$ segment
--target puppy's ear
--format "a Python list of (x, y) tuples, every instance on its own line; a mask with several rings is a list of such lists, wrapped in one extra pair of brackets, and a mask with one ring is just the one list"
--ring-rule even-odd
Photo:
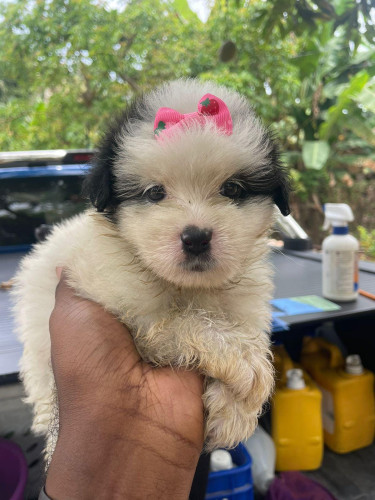
[(104, 152), (102, 147), (94, 158), (91, 169), (84, 179), (83, 186), (83, 195), (89, 199), (98, 212), (102, 212), (106, 209), (113, 206), (115, 196), (114, 191), (113, 164), (113, 157), (109, 146), (107, 150), (108, 154), (107, 156)]
[(289, 189), (284, 186), (279, 186), (274, 193), (273, 198), (274, 202), (279, 209), (282, 214), (282, 215), (286, 216), (290, 214), (289, 199)]
[(291, 180), (290, 175), (286, 168), (282, 163), (279, 147), (272, 134), (269, 135), (271, 149), (269, 153), (269, 159), (274, 172), (276, 184), (273, 194), (273, 201), (279, 209), (282, 215), (286, 216), (290, 214), (289, 201), (289, 194), (291, 190)]
[(98, 212), (105, 212), (112, 215), (121, 201), (116, 193), (115, 186), (114, 164), (116, 160), (119, 141), (123, 142), (133, 122), (142, 118), (141, 111), (144, 99), (140, 98), (131, 103), (125, 111), (112, 121), (99, 146), (97, 153), (94, 157), (91, 168), (84, 180), (83, 185), (83, 195), (89, 199)]

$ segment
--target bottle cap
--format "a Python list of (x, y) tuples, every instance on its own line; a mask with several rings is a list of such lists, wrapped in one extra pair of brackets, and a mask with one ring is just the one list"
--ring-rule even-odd
[(234, 465), (231, 456), (229, 452), (225, 450), (220, 449), (214, 451), (211, 453), (210, 464), (211, 471), (218, 471), (232, 469)]
[(354, 217), (351, 208), (347, 204), (337, 203), (325, 203), (324, 206), (324, 210), (325, 218), (324, 222), (323, 229), (327, 230), (331, 225), (336, 228), (341, 227), (346, 227), (350, 221), (354, 221)]
[(346, 357), (345, 371), (350, 374), (357, 375), (361, 375), (364, 371), (364, 369), (360, 356), (356, 354), (352, 355), (350, 355)]
[(286, 385), (287, 388), (297, 390), (302, 389), (306, 387), (305, 382), (303, 376), (303, 371), (300, 369), (295, 369), (297, 368), (293, 369), (287, 370), (286, 375), (287, 378)]

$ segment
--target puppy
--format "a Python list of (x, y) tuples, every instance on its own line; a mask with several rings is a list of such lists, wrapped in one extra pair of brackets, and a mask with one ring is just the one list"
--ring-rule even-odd
[(102, 142), (92, 168), (84, 183), (93, 208), (57, 226), (45, 242), (37, 245), (23, 261), (17, 276), (15, 315), (21, 340), (24, 344), (21, 372), (29, 403), (34, 407), (33, 431), (47, 435), (54, 404), (54, 381), (50, 363), (49, 317), (54, 306), (54, 294), (57, 283), (55, 266), (64, 266), (68, 271), (70, 283), (80, 295), (100, 303), (130, 328), (137, 348), (143, 359), (157, 366), (186, 367), (199, 370), (205, 377), (204, 403), (206, 412), (205, 435), (207, 449), (234, 446), (251, 435), (257, 424), (257, 418), (273, 387), (273, 374), (269, 344), (270, 311), (269, 302), (272, 293), (271, 268), (267, 260), (267, 235), (274, 219), (275, 204), (284, 215), (288, 214), (288, 175), (280, 163), (277, 147), (244, 98), (234, 92), (212, 83), (180, 80), (167, 84), (138, 100), (113, 124)]

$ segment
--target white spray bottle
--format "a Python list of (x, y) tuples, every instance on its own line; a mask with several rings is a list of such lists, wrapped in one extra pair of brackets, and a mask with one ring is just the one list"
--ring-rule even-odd
[(359, 244), (356, 238), (349, 234), (348, 229), (348, 222), (353, 221), (354, 217), (351, 208), (346, 204), (328, 203), (324, 205), (325, 219), (323, 229), (328, 229), (331, 225), (333, 229), (331, 235), (324, 239), (322, 246), (323, 260), (323, 296), (328, 299), (346, 302), (356, 300), (358, 296), (358, 258)]

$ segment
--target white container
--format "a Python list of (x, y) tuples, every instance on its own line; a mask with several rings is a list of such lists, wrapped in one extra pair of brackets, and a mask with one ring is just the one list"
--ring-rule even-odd
[(322, 283), (323, 287), (322, 292), (325, 298), (338, 301), (347, 302), (356, 300), (358, 296), (358, 259), (359, 243), (352, 235), (348, 234), (348, 222), (354, 219), (352, 212), (349, 206), (345, 204), (325, 204), (325, 230), (332, 224), (333, 230), (331, 235), (324, 239), (322, 246), (323, 259), (322, 272)]
[(211, 453), (210, 462), (210, 470), (213, 472), (227, 470), (231, 470), (234, 466), (231, 455), (228, 450), (221, 449), (217, 449), (219, 450), (215, 450)]
[(268, 490), (271, 483), (275, 477), (275, 469), (276, 453), (274, 443), (272, 439), (262, 427), (258, 426), (252, 436), (244, 443), (252, 458), (252, 473), (254, 486), (259, 492), (265, 495)]
[(287, 388), (295, 390), (304, 389), (306, 386), (303, 376), (303, 372), (301, 369), (295, 368), (293, 369), (287, 370), (286, 375), (287, 378), (286, 385)]

